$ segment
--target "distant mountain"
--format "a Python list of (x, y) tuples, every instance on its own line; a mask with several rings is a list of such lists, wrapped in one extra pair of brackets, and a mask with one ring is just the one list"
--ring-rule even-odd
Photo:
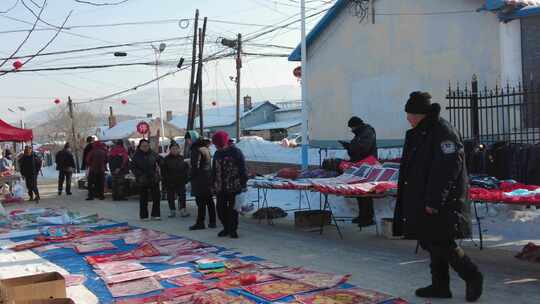
[[(156, 118), (159, 112), (159, 108), (157, 100), (157, 93), (155, 89), (148, 88), (123, 97), (128, 101), (127, 105), (113, 104), (113, 109), (118, 121), (130, 119), (137, 117), (144, 117), (150, 113)], [(247, 95), (251, 96), (253, 103), (268, 100), (274, 102), (300, 100), (300, 86), (276, 86), (274, 87), (252, 88), (243, 88), (241, 91), (242, 98)], [(188, 105), (188, 89), (182, 88), (161, 88), (161, 97), (164, 114), (167, 111), (172, 109), (174, 116), (182, 113), (187, 113)], [(227, 106), (235, 104), (236, 93), (234, 89), (229, 90), (222, 89), (218, 90), (209, 90), (203, 92), (204, 107), (207, 108)], [(34, 127), (47, 122), (48, 116), (45, 111), (30, 113), (24, 118), (28, 127)], [(100, 125), (105, 125), (108, 123), (107, 116), (108, 114), (107, 107), (112, 104), (108, 101), (94, 108), (99, 119)], [(216, 106), (211, 105), (215, 100)], [(86, 108), (92, 110), (92, 106)]]
[[(157, 93), (155, 89), (146, 89), (125, 97), (128, 103), (125, 107), (116, 107), (118, 113), (136, 116), (146, 116), (147, 113), (151, 113), (155, 116), (158, 115), (159, 109), (157, 98)], [(300, 86), (277, 86), (276, 87), (256, 88), (245, 88), (241, 90), (241, 94), (242, 98), (247, 95), (251, 96), (253, 102), (264, 101), (268, 100), (273, 102), (297, 100), (300, 99)], [(161, 98), (164, 115), (166, 111), (172, 110), (175, 115), (181, 113), (187, 113), (188, 107), (188, 95), (189, 93), (187, 89), (173, 88), (161, 88)], [(235, 90), (210, 90), (203, 92), (203, 107), (215, 107), (211, 104), (215, 101), (217, 106), (225, 106), (234, 104), (236, 100), (236, 94)]]

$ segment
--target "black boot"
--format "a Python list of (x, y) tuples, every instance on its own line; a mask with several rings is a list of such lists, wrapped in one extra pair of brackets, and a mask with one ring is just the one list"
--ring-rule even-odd
[(481, 296), (483, 291), (483, 276), (476, 265), (472, 262), (470, 258), (464, 254), (461, 248), (457, 248), (451, 257), (449, 261), (451, 266), (466, 283), (466, 300), (469, 302), (474, 302), (478, 300)]
[(447, 289), (442, 289), (439, 287), (435, 287), (432, 285), (426, 287), (417, 289), (415, 293), (417, 297), (428, 298), (452, 298), (451, 290)]
[(449, 267), (448, 263), (438, 255), (431, 251), (431, 261), (430, 266), (432, 278), (432, 285), (422, 288), (416, 290), (416, 296), (424, 298), (452, 298), (452, 294), (450, 290), (450, 284)]
[(196, 223), (196, 224), (190, 227), (189, 229), (193, 231), (196, 230), (204, 230), (205, 228), (205, 224), (203, 223)]

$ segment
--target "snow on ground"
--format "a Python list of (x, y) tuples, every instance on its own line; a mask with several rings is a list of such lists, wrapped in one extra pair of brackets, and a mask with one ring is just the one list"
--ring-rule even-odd
[[(478, 206), (479, 215), (484, 218), (481, 220), (484, 236), (484, 246), (517, 251), (521, 250), (529, 241), (540, 245), (540, 209), (527, 209), (519, 207), (503, 205), (488, 205), (487, 210), (484, 204)], [(300, 190), (268, 190), (267, 195), (269, 206), (278, 207), (284, 210), (295, 209), (299, 207)], [(332, 196), (328, 196), (335, 216), (356, 216), (358, 212), (356, 199)], [(393, 218), (395, 201), (392, 197), (384, 199), (376, 199), (374, 204), (377, 221), (379, 225), (379, 231), (382, 231), (380, 224), (382, 218)], [(324, 203), (324, 197), (320, 198), (319, 193), (307, 192), (302, 192), (302, 207), (307, 208), (306, 194), (309, 198), (311, 209), (320, 209), (320, 202)], [(473, 231), (473, 241), (479, 245), (479, 235), (474, 214), (474, 209), (472, 209)], [(254, 203), (257, 208), (257, 189), (250, 189), (249, 196)], [(294, 221), (294, 212), (289, 212), (289, 219)], [(472, 243), (471, 239), (463, 241), (467, 243)], [(263, 193), (261, 189), (260, 195), (262, 200)]]
[[(247, 160), (254, 161), (300, 164), (301, 162), (301, 147), (294, 148), (284, 147), (278, 142), (273, 142), (267, 141), (260, 137), (252, 136), (248, 137), (242, 137), (242, 139), (236, 146), (241, 149)], [(340, 158), (347, 159), (348, 157), (346, 151), (342, 149), (338, 150), (336, 149), (320, 150), (317, 148), (309, 148), (309, 160), (311, 165), (319, 165), (325, 158)], [(379, 157), (382, 159), (391, 159), (401, 157), (401, 149), (379, 149)]]

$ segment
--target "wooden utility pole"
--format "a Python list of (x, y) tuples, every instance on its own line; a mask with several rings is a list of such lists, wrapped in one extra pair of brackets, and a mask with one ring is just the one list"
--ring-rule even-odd
[(198, 77), (197, 81), (198, 85), (198, 90), (199, 96), (198, 100), (199, 106), (199, 121), (200, 133), (202, 137), (204, 134), (203, 110), (202, 84), (202, 79), (203, 59), (203, 55), (205, 40), (207, 20), (207, 16), (204, 19), (202, 31), (199, 29), (199, 52)]
[(237, 48), (236, 67), (237, 71), (236, 82), (236, 134), (237, 136), (236, 141), (239, 142), (241, 137), (240, 124), (240, 101), (241, 95), (240, 90), (241, 86), (241, 73), (242, 63), (241, 59), (242, 45), (242, 37), (239, 32), (237, 39)]
[(75, 130), (75, 122), (74, 117), (73, 104), (72, 100), (70, 96), (68, 96), (68, 104), (69, 114), (71, 121), (72, 141), (75, 154), (76, 170), (77, 173), (80, 173), (80, 166), (78, 148), (78, 142)]
[(195, 14), (194, 31), (193, 42), (192, 55), (191, 74), (189, 86), (189, 97), (187, 126), (186, 130), (193, 130), (193, 123), (192, 116), (194, 116), (195, 108), (193, 101), (194, 88), (195, 72), (196, 55), (197, 45), (197, 34), (198, 28), (199, 10), (197, 9)]

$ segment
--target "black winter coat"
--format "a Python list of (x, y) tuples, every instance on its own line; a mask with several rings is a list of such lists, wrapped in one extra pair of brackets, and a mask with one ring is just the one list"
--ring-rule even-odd
[(197, 140), (191, 147), (191, 155), (190, 159), (191, 167), (191, 174), (190, 178), (191, 182), (191, 191), (193, 196), (205, 196), (212, 195), (212, 156), (209, 148), (205, 146), (206, 142), (203, 140)]
[(92, 144), (87, 144), (84, 149), (83, 152), (83, 156), (81, 164), (81, 170), (86, 170), (87, 168), (87, 158), (89, 154), (92, 150), (93, 148)]
[[(463, 144), (459, 134), (449, 122), (439, 117), (440, 109), (439, 104), (434, 104), (435, 110), (415, 128), (407, 131), (403, 152), (398, 185), (398, 194), (394, 218), (394, 236), (404, 236), (408, 239), (425, 240), (447, 240), (471, 236), (470, 207), (468, 201), (468, 181)], [(430, 215), (426, 213), (425, 206), (438, 210), (436, 214)]]
[(347, 147), (347, 151), (351, 162), (357, 162), (366, 158), (370, 156), (378, 157), (377, 151), (376, 138), (376, 134), (375, 130), (371, 126), (367, 124), (362, 125), (353, 131), (355, 135), (352, 141)]
[(213, 160), (213, 173), (214, 189), (216, 193), (237, 194), (246, 188), (247, 179), (247, 174), (245, 160), (244, 156), (240, 149), (234, 146), (215, 152)]
[(161, 167), (161, 174), (163, 182), (167, 187), (169, 189), (175, 189), (180, 187), (184, 187), (188, 180), (189, 172), (189, 166), (186, 162), (183, 156), (180, 155), (174, 156), (170, 154), (163, 159)]
[(66, 169), (71, 168), (71, 170), (75, 169), (75, 162), (74, 157), (72, 153), (64, 149), (63, 149), (56, 154), (55, 159), (56, 165), (56, 169), (59, 171), (66, 171)]
[(160, 179), (159, 168), (160, 170), (159, 155), (151, 150), (145, 153), (141, 150), (137, 150), (134, 155), (132, 160), (130, 164), (130, 168), (134, 175), (135, 175), (137, 184), (141, 186), (151, 186), (151, 185), (159, 182)]
[(42, 161), (40, 157), (36, 154), (34, 152), (33, 154), (29, 156), (27, 155), (23, 155), (19, 160), (19, 166), (21, 175), (25, 178), (31, 178), (35, 176), (37, 176), (41, 169), (42, 165)]

